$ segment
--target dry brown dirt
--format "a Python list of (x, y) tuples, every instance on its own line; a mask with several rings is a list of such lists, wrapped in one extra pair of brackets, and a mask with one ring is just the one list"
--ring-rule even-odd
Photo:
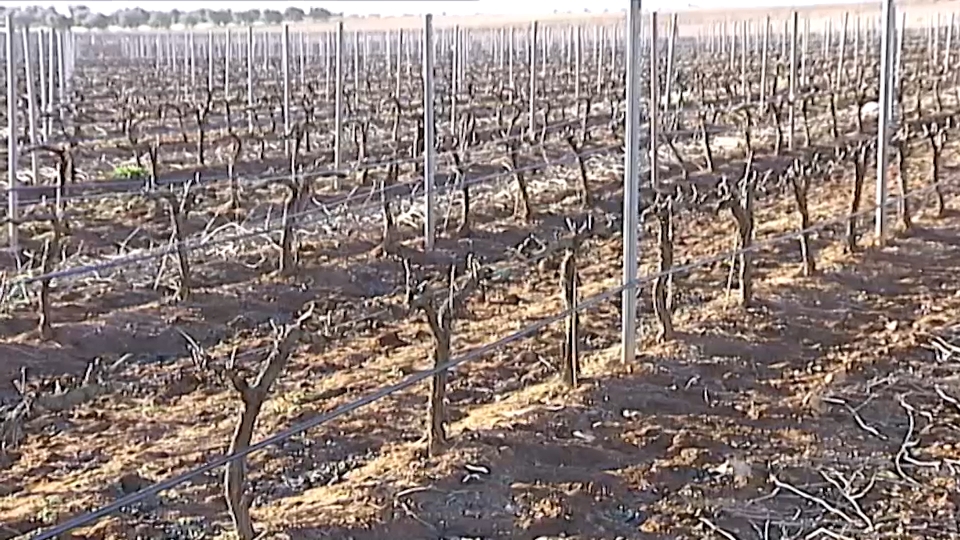
[[(803, 277), (795, 239), (762, 248), (757, 261), (757, 304), (744, 310), (725, 289), (727, 265), (703, 265), (675, 279), (677, 339), (662, 345), (645, 336), (636, 365), (618, 362), (619, 298), (613, 298), (582, 315), (584, 384), (571, 391), (556, 381), (562, 331), (558, 324), (455, 369), (449, 387), (449, 446), (441, 457), (425, 458), (421, 439), (427, 388), (419, 385), (255, 455), (250, 466), (254, 521), (268, 538), (312, 539), (455, 538), (700, 538), (716, 527), (748, 539), (752, 525), (794, 531), (822, 526), (851, 535), (921, 539), (957, 537), (960, 416), (956, 358), (939, 358), (929, 348), (935, 334), (956, 341), (960, 303), (960, 213), (933, 217), (930, 196), (913, 202), (919, 214), (913, 229), (896, 235), (887, 246), (843, 254), (836, 226), (814, 236), (819, 274)], [(64, 292), (55, 303), (57, 339), (39, 345), (32, 311), (20, 311), (2, 321), (1, 354), (6, 385), (22, 365), (48, 374), (45, 391), (74, 384), (88, 360), (100, 356), (113, 363), (121, 350), (132, 354), (104, 394), (61, 413), (42, 415), (27, 426), (28, 437), (0, 466), (0, 539), (48, 525), (209, 461), (225, 450), (236, 419), (238, 395), (225, 384), (191, 366), (179, 328), (206, 344), (219, 361), (239, 349), (244, 370), (255, 370), (267, 340), (266, 324), (312, 300), (337, 320), (296, 353), (260, 417), (256, 439), (340, 406), (427, 367), (431, 344), (425, 322), (389, 309), (399, 298), (376, 299), (370, 289), (392, 284), (400, 272), (397, 262), (373, 255), (378, 234), (367, 231), (336, 239), (309, 237), (301, 247), (302, 269), (294, 279), (281, 279), (269, 271), (275, 251), (246, 252), (206, 266), (194, 298), (178, 305), (158, 294), (135, 293), (121, 280), (94, 283), (84, 291)], [(73, 534), (73, 538), (227, 538), (229, 526), (217, 473), (203, 476)], [(554, 267), (513, 268), (492, 286), (487, 299), (472, 298), (454, 333), (455, 352), (478, 348), (561, 310)], [(548, 167), (536, 179), (554, 188), (535, 192), (542, 221), (526, 226), (511, 218), (510, 195), (487, 198), (479, 207), (472, 242), (445, 233), (441, 253), (496, 252), (536, 231), (563, 229), (559, 205), (575, 205), (573, 166)], [(677, 264), (721, 254), (732, 245), (734, 226), (728, 216), (698, 215), (677, 220)], [(589, 242), (581, 259), (582, 296), (595, 295), (620, 283), (620, 241), (612, 238)], [(851, 171), (835, 171), (812, 189), (812, 215), (815, 223), (847, 213)], [(798, 218), (788, 195), (760, 204), (757, 236), (761, 241), (796, 229)], [(588, 162), (601, 203), (616, 209), (620, 156), (615, 152)], [(104, 227), (130, 228), (143, 217), (121, 207), (102, 207), (103, 221), (74, 234), (106, 235)], [(944, 175), (950, 208), (960, 205), (957, 141), (950, 141)], [(910, 164), (915, 186), (930, 183), (929, 156), (917, 151)], [(655, 269), (652, 227), (641, 244), (644, 274)], [(653, 335), (649, 286), (642, 290), (643, 334)], [(361, 323), (336, 324), (374, 306), (386, 311)], [(417, 253), (416, 231), (408, 231), (407, 249)], [(421, 254), (424, 264), (445, 265)]]
[[(960, 214), (932, 218), (927, 209), (912, 232), (898, 235), (888, 247), (843, 255), (834, 234), (825, 233), (816, 240), (820, 274), (802, 278), (793, 241), (764, 248), (759, 259), (758, 305), (744, 311), (723, 290), (726, 265), (705, 266), (678, 280), (677, 340), (662, 345), (645, 338), (637, 365), (619, 364), (617, 299), (583, 315), (585, 382), (572, 392), (554, 380), (562, 329), (549, 329), (457, 369), (451, 378), (449, 400), (451, 445), (440, 458), (425, 458), (420, 438), (426, 389), (421, 385), (284, 443), (251, 460), (255, 521), (272, 538), (536, 538), (675, 538), (701, 534), (713, 525), (746, 532), (750, 523), (837, 523), (823, 510), (782, 488), (774, 496), (774, 478), (844, 506), (817, 471), (839, 471), (865, 494), (859, 505), (885, 527), (901, 526), (901, 538), (945, 538), (956, 532), (957, 476), (947, 473), (948, 460), (958, 460), (957, 412), (938, 399), (933, 386), (960, 397), (960, 382), (925, 346), (930, 335), (955, 325), (960, 313)], [(234, 423), (237, 396), (225, 386), (198, 380), (185, 363), (160, 358), (133, 365), (120, 381), (122, 389), (63, 414), (43, 417), (29, 426), (30, 437), (0, 472), (0, 517), (7, 537), (108, 502), (123, 492), (195, 467), (222, 452)], [(316, 346), (296, 355), (257, 425), (258, 438), (342, 404), (426, 367), (430, 341), (423, 322), (388, 319), (372, 328), (353, 329), (331, 347)], [(201, 538), (222, 536), (227, 522), (217, 474), (203, 477), (75, 534), (73, 538)], [(456, 332), (455, 349), (461, 351), (488, 342), (560, 310), (554, 274), (533, 272), (494, 291), (488, 302), (472, 301)], [(226, 286), (184, 305), (148, 304), (62, 325), (68, 336), (117, 316), (127, 320), (155, 310), (194, 331), (255, 310)], [(725, 219), (697, 218), (678, 227), (680, 262), (723, 252), (733, 229)], [(589, 246), (582, 273), (585, 297), (617, 284), (620, 242), (608, 239)], [(909, 481), (893, 465), (910, 416), (903, 403), (915, 408), (919, 445), (910, 452), (919, 461), (944, 460), (938, 468), (907, 465)], [(847, 186), (831, 180), (813, 194), (815, 221), (842, 214)], [(759, 212), (761, 240), (796, 227), (789, 203), (777, 203)], [(266, 278), (242, 288), (270, 300), (276, 284)], [(951, 172), (949, 205), (957, 207), (957, 173)], [(338, 264), (379, 264), (366, 254)], [(913, 530), (926, 519), (940, 520), (940, 529)], [(88, 347), (117, 337), (84, 335)], [(347, 283), (325, 289), (344, 295)], [(183, 347), (168, 334), (166, 347)], [(228, 342), (213, 354), (230, 354)]]

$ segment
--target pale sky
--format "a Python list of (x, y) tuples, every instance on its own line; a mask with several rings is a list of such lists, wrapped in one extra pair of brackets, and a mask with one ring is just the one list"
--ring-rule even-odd
[[(68, 1), (3, 1), (4, 6), (13, 7), (28, 5), (51, 6), (66, 14), (68, 5), (85, 5), (94, 11), (109, 13), (119, 9), (139, 7), (148, 10), (173, 10), (190, 11), (204, 8), (213, 9), (229, 8), (234, 11), (253, 9), (276, 9), (281, 11), (287, 7), (296, 6), (306, 11), (313, 7), (322, 7), (334, 12), (343, 12), (348, 15), (363, 15), (378, 14), (386, 16), (410, 14), (421, 15), (426, 13), (456, 15), (489, 14), (546, 14), (556, 10), (560, 12), (582, 12), (588, 8), (591, 12), (622, 11), (627, 5), (627, 0), (494, 0), (370, 1), (359, 0), (345, 1), (291, 1), (275, 0), (271, 2), (255, 1), (94, 1), (72, 0)], [(849, 3), (856, 0), (839, 1), (832, 0), (647, 0), (642, 3), (644, 11), (658, 9), (668, 11), (688, 9), (718, 9), (738, 7), (790, 6), (816, 4)]]

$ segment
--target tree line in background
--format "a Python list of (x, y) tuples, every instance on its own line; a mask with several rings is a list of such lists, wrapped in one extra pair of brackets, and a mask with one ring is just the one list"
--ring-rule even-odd
[(21, 8), (7, 8), (0, 6), (0, 12), (4, 17), (9, 11), (14, 13), (15, 21), (22, 24), (49, 26), (58, 28), (81, 27), (92, 29), (105, 29), (112, 26), (127, 28), (137, 28), (143, 26), (158, 28), (168, 28), (177, 24), (189, 27), (205, 24), (220, 26), (231, 24), (247, 25), (261, 22), (265, 24), (278, 24), (283, 22), (324, 21), (337, 15), (323, 8), (312, 8), (308, 11), (295, 7), (289, 7), (282, 11), (267, 9), (254, 9), (234, 12), (228, 9), (202, 9), (186, 12), (174, 9), (169, 11), (150, 11), (139, 8), (117, 10), (111, 14), (94, 12), (82, 4), (68, 7), (68, 14), (61, 13), (52, 7), (33, 6)]

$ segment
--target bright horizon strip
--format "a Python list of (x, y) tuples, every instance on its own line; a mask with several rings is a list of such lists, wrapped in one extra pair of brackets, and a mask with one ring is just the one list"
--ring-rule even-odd
[[(59, 12), (66, 14), (70, 5), (84, 5), (93, 11), (108, 14), (124, 9), (140, 8), (150, 11), (170, 11), (175, 9), (186, 12), (202, 9), (230, 9), (235, 12), (253, 9), (273, 9), (282, 11), (288, 7), (299, 7), (305, 11), (317, 7), (351, 16), (379, 15), (383, 16), (422, 15), (429, 13), (439, 16), (444, 14), (452, 16), (487, 15), (543, 15), (555, 12), (566, 13), (587, 13), (618, 12), (626, 10), (627, 0), (598, 0), (587, 2), (583, 0), (555, 0), (549, 3), (523, 2), (508, 0), (366, 1), (361, 0), (343, 1), (291, 1), (266, 4), (260, 1), (239, 0), (230, 2), (211, 1), (95, 1), (70, 0), (66, 1), (7, 1), (2, 3), (7, 7), (24, 7), (28, 6), (53, 7)], [(768, 1), (746, 0), (683, 0), (679, 3), (665, 0), (642, 1), (644, 11), (658, 10), (673, 11), (718, 10), (737, 8), (769, 8), (793, 6), (834, 5), (861, 3), (854, 0), (780, 0)]]

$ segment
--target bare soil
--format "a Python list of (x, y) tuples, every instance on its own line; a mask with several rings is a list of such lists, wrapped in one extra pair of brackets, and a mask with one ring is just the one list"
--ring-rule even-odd
[[(946, 538), (957, 534), (957, 409), (936, 395), (960, 396), (954, 361), (940, 362), (927, 347), (930, 335), (953, 331), (960, 307), (960, 284), (952, 277), (960, 264), (960, 215), (954, 212), (941, 219), (923, 216), (910, 233), (897, 236), (887, 247), (845, 256), (829, 231), (816, 240), (820, 274), (802, 278), (792, 241), (762, 250), (757, 306), (743, 311), (724, 291), (726, 265), (701, 268), (678, 280), (677, 340), (663, 345), (645, 339), (638, 365), (619, 363), (617, 299), (583, 315), (585, 382), (572, 392), (555, 380), (561, 328), (549, 329), (459, 368), (452, 377), (449, 398), (451, 447), (439, 458), (425, 459), (420, 441), (426, 387), (396, 395), (252, 458), (255, 522), (275, 538), (528, 538), (565, 535), (569, 538), (679, 538), (718, 526), (742, 537), (754, 525), (793, 528), (814, 523), (840, 530), (861, 530), (867, 525), (820, 474), (836, 471), (865, 493), (858, 503), (875, 528), (906, 538)], [(0, 474), (0, 517), (7, 531), (25, 531), (106, 502), (131, 489), (195, 467), (224, 451), (238, 399), (227, 387), (201, 380), (182, 362), (158, 355), (131, 365), (112, 392), (61, 415), (45, 416), (29, 427), (32, 435)], [(342, 336), (336, 346), (298, 353), (259, 422), (259, 437), (328, 410), (426, 367), (430, 341), (423, 323), (401, 320)], [(200, 479), (75, 534), (73, 538), (165, 538), (221, 534), (227, 522), (217, 475)], [(457, 351), (488, 342), (560, 310), (553, 273), (533, 273), (496, 291), (488, 303), (474, 301), (455, 332)], [(239, 314), (256, 318), (257, 312), (225, 290), (201, 294), (196, 307), (157, 305), (115, 311), (66, 326), (65, 332), (92, 349), (117, 339), (115, 317), (134, 322), (139, 311), (162, 310), (169, 319), (192, 320), (192, 332)], [(720, 252), (731, 231), (726, 222), (700, 217), (678, 228), (684, 260)], [(618, 283), (619, 240), (591, 244), (582, 275), (588, 296)], [(760, 239), (795, 227), (786, 204), (775, 204), (759, 213)], [(819, 221), (842, 213), (842, 193), (829, 184), (815, 194), (814, 214)], [(790, 485), (843, 511), (851, 523), (783, 487), (774, 495), (775, 481)], [(140, 344), (146, 349), (183, 347), (169, 329)], [(908, 450), (919, 465), (894, 459), (909, 428), (919, 443)], [(261, 299), (271, 296), (270, 279), (249, 286)], [(951, 185), (950, 205), (960, 203)]]
[[(703, 535), (778, 538), (824, 526), (834, 534), (867, 538), (957, 538), (960, 395), (955, 360), (929, 348), (938, 339), (960, 343), (956, 325), (960, 308), (960, 212), (934, 217), (931, 196), (915, 200), (916, 222), (885, 245), (843, 254), (837, 225), (813, 236), (819, 273), (803, 277), (795, 238), (759, 250), (755, 306), (740, 308), (726, 287), (728, 268), (724, 261), (696, 267), (674, 279), (676, 340), (655, 343), (649, 286), (643, 286), (641, 359), (631, 366), (620, 363), (618, 295), (582, 315), (584, 384), (572, 391), (556, 381), (563, 329), (556, 324), (453, 370), (448, 389), (448, 448), (439, 458), (424, 457), (425, 384), (392, 396), (251, 457), (249, 470), (255, 524), (270, 538), (689, 538)], [(253, 372), (269, 343), (270, 323), (288, 321), (307, 300), (328, 316), (297, 351), (260, 417), (255, 440), (350, 402), (427, 367), (432, 343), (425, 323), (402, 310), (400, 262), (376, 254), (379, 232), (366, 223), (341, 234), (302, 234), (299, 271), (290, 279), (271, 272), (277, 255), (273, 245), (235, 247), (214, 257), (196, 253), (198, 285), (191, 300), (175, 303), (169, 297), (169, 275), (152, 289), (153, 274), (142, 268), (59, 288), (54, 295), (55, 340), (40, 342), (32, 306), (16, 306), (0, 322), (0, 373), (4, 386), (26, 366), (40, 394), (57, 396), (76, 386), (89, 361), (99, 358), (112, 367), (92, 394), (61, 410), (46, 411), (25, 426), (26, 438), (0, 462), (0, 539), (46, 527), (204, 463), (225, 452), (240, 401), (229, 385), (190, 363), (181, 331), (193, 336), (219, 362), (237, 352), (240, 369)], [(508, 254), (530, 234), (549, 239), (577, 212), (575, 163), (547, 166), (529, 177), (539, 216), (528, 224), (513, 218), (512, 184), (494, 186), (476, 203), (474, 233), (459, 239), (447, 223), (436, 254), (424, 254), (414, 227), (402, 225), (404, 251), (427, 273), (441, 274), (468, 251), (482, 256), (498, 273), (485, 300), (472, 298), (454, 332), (455, 354), (490, 343), (561, 311), (555, 260), (533, 266)], [(228, 538), (230, 533), (219, 473), (206, 475), (74, 533), (72, 538)], [(70, 241), (103, 253), (141, 227), (144, 247), (168, 234), (163, 213), (139, 201), (79, 205)], [(676, 219), (677, 265), (721, 254), (732, 247), (734, 222), (703, 207)], [(588, 242), (580, 259), (584, 298), (619, 285), (621, 239), (611, 234)], [(846, 214), (852, 173), (847, 166), (815, 182), (810, 198), (814, 224)], [(588, 160), (598, 206), (613, 215), (619, 208), (622, 157), (613, 152)], [(758, 202), (758, 241), (798, 229), (793, 200), (782, 194)], [(957, 141), (949, 142), (943, 174), (949, 208), (960, 205)], [(930, 183), (929, 155), (920, 150), (911, 156), (910, 177), (918, 189)], [(728, 176), (743, 171), (741, 150), (727, 147), (717, 157)], [(643, 274), (655, 271), (653, 228), (648, 226), (641, 246)], [(210, 189), (211, 204), (189, 227), (201, 231), (225, 192)], [(277, 209), (280, 194), (246, 201)], [(596, 146), (612, 143), (597, 128)], [(36, 247), (45, 231), (29, 229)]]

